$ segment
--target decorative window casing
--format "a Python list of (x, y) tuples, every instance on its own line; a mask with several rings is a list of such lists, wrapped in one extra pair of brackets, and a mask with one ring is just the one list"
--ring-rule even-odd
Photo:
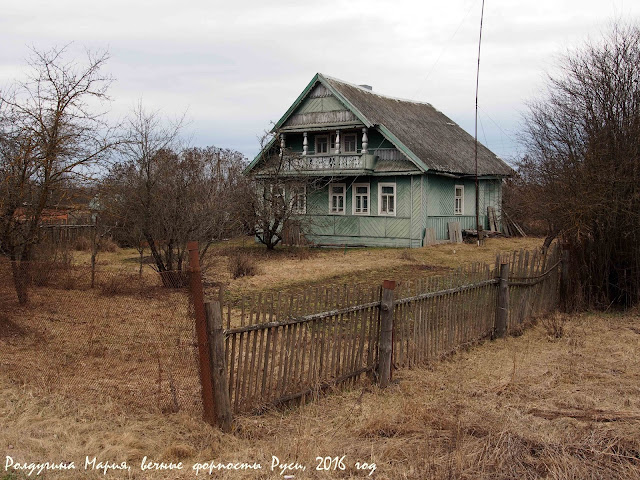
[(454, 215), (464, 215), (464, 185), (455, 185), (454, 208)]
[(292, 209), (293, 214), (306, 214), (306, 185), (294, 185), (290, 187), (290, 198)]
[(352, 185), (352, 211), (353, 215), (368, 215), (370, 212), (370, 183), (357, 183)]
[(343, 215), (345, 214), (346, 196), (346, 185), (343, 183), (335, 183), (329, 185), (329, 214)]
[(378, 184), (378, 214), (385, 216), (396, 216), (396, 183), (384, 182)]

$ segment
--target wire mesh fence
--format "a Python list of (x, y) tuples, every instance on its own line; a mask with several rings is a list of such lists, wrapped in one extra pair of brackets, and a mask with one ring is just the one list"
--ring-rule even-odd
[[(22, 306), (18, 300), (12, 263), (0, 258), (0, 366), (8, 379), (31, 389), (55, 393), (86, 403), (107, 402), (127, 411), (156, 412), (186, 412), (202, 418), (203, 411), (193, 306), (186, 287), (188, 277), (181, 273), (160, 275), (149, 269), (75, 266), (65, 261), (33, 262), (22, 266), (29, 302)], [(258, 293), (247, 298), (235, 299), (230, 295), (223, 296), (220, 313), (224, 329), (224, 352), (230, 402), (235, 413), (260, 410), (267, 406), (314, 397), (324, 389), (354, 382), (368, 372), (375, 376), (379, 355), (381, 286), (355, 284), (312, 286), (285, 293)], [(560, 252), (556, 248), (548, 252), (518, 252), (496, 259), (496, 268), (478, 264), (467, 266), (444, 276), (399, 283), (395, 291), (392, 354), (393, 368), (410, 367), (432, 361), (466, 344), (489, 337), (494, 330), (498, 295), (498, 267), (501, 262), (510, 264), (508, 330), (517, 331), (526, 320), (554, 309), (559, 302)]]
[(193, 317), (187, 289), (163, 288), (163, 281), (156, 272), (148, 271), (98, 269), (93, 273), (90, 267), (76, 266), (58, 262), (36, 262), (24, 265), (28, 298), (27, 305), (19, 305), (11, 263), (0, 259), (0, 338), (2, 345), (0, 356), (3, 372), (11, 381), (47, 392), (57, 393), (85, 403), (108, 402), (126, 410), (173, 412), (184, 411), (199, 416), (202, 411)]

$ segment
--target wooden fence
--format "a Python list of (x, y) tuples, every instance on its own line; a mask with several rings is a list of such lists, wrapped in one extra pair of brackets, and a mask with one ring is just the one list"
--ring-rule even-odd
[(235, 412), (258, 410), (266, 405), (281, 404), (292, 400), (316, 395), (325, 388), (356, 379), (364, 373), (373, 371), (377, 363), (378, 309), (380, 302), (380, 287), (332, 286), (290, 294), (262, 295), (236, 303), (228, 303), (223, 307), (226, 319), (225, 342), (225, 360), (228, 376), (230, 402)]
[(429, 278), (413, 282), (385, 282), (381, 288), (361, 285), (316, 287), (291, 293), (264, 294), (234, 302), (225, 299), (223, 294), (207, 306), (208, 335), (209, 365), (215, 366), (211, 376), (217, 405), (228, 405), (228, 411), (216, 411), (230, 420), (232, 413), (259, 411), (268, 406), (313, 398), (326, 389), (353, 382), (367, 373), (386, 386), (393, 369), (421, 365), (446, 355), (465, 345), (520, 329), (527, 320), (552, 310), (558, 305), (561, 264), (558, 248), (546, 253), (522, 251), (498, 257), (494, 267), (478, 264), (458, 270), (447, 276)]

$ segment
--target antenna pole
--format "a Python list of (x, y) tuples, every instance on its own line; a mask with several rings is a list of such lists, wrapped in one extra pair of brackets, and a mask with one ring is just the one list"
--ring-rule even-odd
[(482, 2), (478, 50), (477, 70), (476, 83), (475, 110), (475, 140), (474, 149), (475, 171), (475, 211), (476, 219), (477, 241), (477, 245), (480, 246), (481, 238), (481, 232), (479, 220), (479, 191), (478, 168), (478, 110), (479, 71), (480, 65), (480, 54), (482, 34), (483, 17), (484, 9), (484, 0)]

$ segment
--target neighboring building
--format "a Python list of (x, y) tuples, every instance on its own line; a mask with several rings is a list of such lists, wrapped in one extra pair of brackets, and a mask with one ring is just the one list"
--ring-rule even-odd
[[(316, 244), (415, 247), (423, 245), (426, 228), (433, 228), (438, 240), (448, 239), (447, 222), (459, 222), (462, 229), (475, 229), (475, 170), (473, 137), (430, 104), (393, 98), (374, 93), (369, 86), (358, 86), (317, 73), (273, 129), (280, 143), (274, 138), (247, 168), (246, 172), (258, 176), (268, 177), (263, 160), (267, 150), (279, 149), (294, 154), (296, 159), (284, 174), (291, 178), (314, 180), (312, 188), (304, 186), (304, 182), (288, 188), (287, 196), (294, 202), (300, 214), (309, 220), (308, 239)], [(487, 206), (493, 206), (500, 217), (502, 179), (512, 173), (512, 169), (483, 145), (478, 144), (478, 161), (480, 222), (488, 229)]]

